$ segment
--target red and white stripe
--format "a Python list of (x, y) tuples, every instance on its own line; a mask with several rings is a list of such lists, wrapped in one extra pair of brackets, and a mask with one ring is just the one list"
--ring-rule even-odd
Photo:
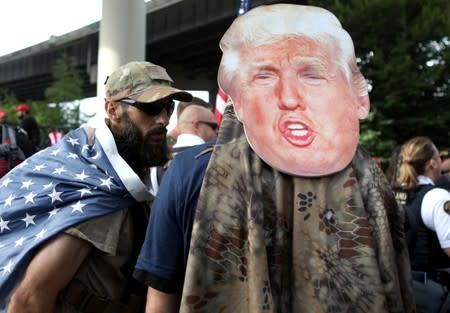
[(52, 146), (59, 142), (64, 136), (64, 132), (62, 131), (52, 131), (48, 134), (50, 141), (50, 146)]
[(219, 88), (218, 93), (216, 98), (215, 115), (216, 122), (217, 122), (219, 126), (221, 123), (224, 111), (227, 104), (228, 96), (224, 93), (222, 89)]

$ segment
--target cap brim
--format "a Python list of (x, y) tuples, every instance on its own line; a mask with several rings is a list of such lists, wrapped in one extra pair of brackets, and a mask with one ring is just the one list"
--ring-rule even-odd
[(128, 98), (135, 100), (139, 102), (148, 103), (154, 102), (165, 98), (169, 98), (180, 101), (187, 102), (192, 101), (192, 96), (190, 93), (168, 86), (159, 86), (155, 87), (148, 88), (142, 92), (132, 95), (128, 96)]

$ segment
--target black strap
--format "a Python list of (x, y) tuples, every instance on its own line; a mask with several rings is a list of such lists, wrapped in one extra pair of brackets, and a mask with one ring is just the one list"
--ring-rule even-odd
[(167, 168), (163, 166), (158, 166), (157, 169), (156, 178), (157, 176), (157, 183), (159, 187), (160, 183), (161, 182), (166, 170), (167, 170)]
[(421, 283), (426, 284), (429, 278), (435, 282), (440, 284), (448, 289), (450, 289), (450, 274), (448, 271), (444, 270), (438, 270), (430, 272), (416, 271), (412, 271), (412, 276), (413, 280)]
[(183, 151), (189, 148), (194, 147), (192, 146), (183, 146), (181, 147), (173, 147), (172, 150), (173, 153), (178, 153)]

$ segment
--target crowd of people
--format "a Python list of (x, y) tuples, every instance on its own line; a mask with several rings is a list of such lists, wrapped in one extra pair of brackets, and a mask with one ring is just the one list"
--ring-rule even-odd
[(391, 180), (396, 199), (405, 211), (405, 229), (412, 271), (412, 276), (417, 308), (417, 312), (450, 312), (450, 301), (448, 293), (450, 285), (450, 171), (442, 165), (446, 162), (445, 153), (440, 153), (434, 143), (427, 137), (419, 136), (410, 139), (396, 149), (391, 159), (390, 170)]
[[(28, 105), (22, 104), (15, 108), (23, 123), (18, 128), (5, 123), (6, 113), (0, 110), (2, 137), (0, 161), (6, 144), (18, 146), (23, 153), (15, 155), (0, 182), (0, 312), (85, 312), (159, 313), (182, 312), (306, 312), (450, 312), (450, 171), (448, 151), (440, 151), (429, 138), (421, 136), (409, 139), (394, 150), (389, 168), (385, 173), (359, 144), (359, 122), (368, 116), (370, 104), (366, 80), (358, 68), (352, 39), (332, 13), (319, 7), (289, 4), (275, 4), (255, 8), (235, 19), (220, 41), (222, 56), (218, 72), (218, 84), (230, 99), (219, 128), (211, 105), (173, 86), (173, 80), (162, 66), (143, 61), (133, 61), (119, 67), (106, 78), (104, 104), (106, 119), (70, 131), (49, 147), (36, 153), (36, 139)], [(176, 128), (167, 133), (169, 118), (175, 109), (178, 100)]]
[(42, 141), (41, 134), (42, 130), (39, 124), (31, 112), (30, 106), (24, 102), (15, 106), (14, 110), (19, 123), (16, 125), (8, 121), (8, 112), (4, 109), (0, 108), (0, 125), (3, 127), (0, 130), (0, 136), (2, 140), (0, 148), (0, 177), (2, 177), (20, 163), (26, 158), (37, 152), (41, 149), (55, 144), (62, 140), (64, 133), (61, 129), (57, 129), (51, 130), (48, 134), (48, 138)]
[(0, 178), (2, 177), (28, 157), (35, 153), (37, 150), (36, 140), (40, 137), (36, 137), (36, 129), (39, 131), (37, 124), (33, 117), (27, 114), (29, 107), (25, 104), (18, 104), (15, 109), (17, 116), (22, 122), (16, 127), (7, 122), (7, 111), (0, 109), (0, 135), (1, 139), (0, 148)]

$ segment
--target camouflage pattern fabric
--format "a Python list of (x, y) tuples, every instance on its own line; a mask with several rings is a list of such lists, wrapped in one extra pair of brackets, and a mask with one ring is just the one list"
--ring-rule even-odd
[(173, 81), (163, 67), (149, 62), (137, 61), (132, 61), (116, 69), (107, 79), (105, 83), (105, 98), (113, 101), (117, 101), (126, 98), (132, 99), (144, 103), (151, 103), (170, 96), (172, 98), (181, 101), (192, 101), (192, 96), (184, 91), (171, 87)]
[(410, 268), (403, 230), (403, 218), (384, 175), (362, 149), (358, 150), (351, 164), (340, 173), (316, 178), (305, 178), (286, 175), (271, 168), (252, 151), (232, 110), (228, 107), (218, 141), (209, 164), (200, 196), (193, 231), (180, 312), (218, 312), (225, 313), (294, 312), (298, 313), (347, 312), (415, 312)]

